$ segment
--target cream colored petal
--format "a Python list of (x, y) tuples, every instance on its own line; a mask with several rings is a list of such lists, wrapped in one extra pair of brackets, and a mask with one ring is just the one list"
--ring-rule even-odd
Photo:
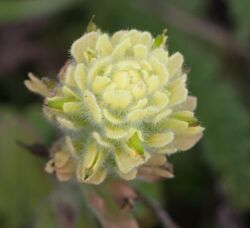
[(125, 54), (127, 50), (131, 47), (131, 43), (129, 39), (128, 38), (126, 39), (117, 45), (114, 49), (113, 54), (112, 52), (112, 57), (114, 60), (119, 59), (122, 57), (124, 57)]
[(117, 89), (117, 87), (116, 83), (111, 80), (111, 83), (108, 85), (107, 86), (105, 89), (105, 91), (110, 91), (108, 90), (113, 91), (116, 89)]
[(161, 154), (172, 155), (170, 154), (176, 153), (178, 149), (176, 147), (174, 143), (174, 141), (171, 142), (171, 143), (164, 147), (158, 149), (157, 152)]
[(190, 120), (188, 119), (194, 118), (194, 113), (193, 111), (183, 110), (178, 110), (174, 112), (172, 116), (178, 118), (176, 119), (186, 120)]
[(165, 65), (166, 64), (163, 64), (154, 57), (151, 57), (150, 59), (150, 63), (153, 69), (153, 70), (155, 73), (159, 78), (161, 84), (164, 85), (166, 84), (169, 78), (169, 74), (167, 69)]
[(153, 96), (153, 103), (158, 107), (161, 109), (165, 108), (168, 105), (169, 101), (169, 97), (166, 93), (157, 91)]
[(152, 122), (156, 124), (157, 123), (169, 116), (172, 112), (172, 110), (171, 109), (167, 109), (167, 110), (160, 113), (155, 116)]
[(104, 70), (103, 75), (104, 76), (110, 77), (111, 73), (112, 73), (113, 65), (107, 65)]
[(93, 167), (93, 166), (96, 161), (98, 154), (98, 153), (97, 149), (95, 145), (89, 145), (87, 148), (85, 154), (84, 152), (84, 156), (83, 167), (85, 168), (89, 168)]
[(116, 171), (121, 178), (128, 181), (131, 180), (135, 179), (137, 174), (137, 169), (135, 169), (131, 170), (131, 171), (127, 173), (123, 173), (119, 170)]
[(145, 96), (146, 91), (146, 87), (143, 81), (141, 80), (139, 81), (135, 84), (133, 85), (132, 89), (132, 93), (135, 99), (137, 99), (137, 100)]
[(147, 142), (149, 146), (158, 148), (163, 147), (170, 143), (174, 138), (174, 133), (172, 132), (167, 132), (169, 133), (164, 133), (154, 134), (149, 138), (148, 138)]
[(57, 122), (63, 127), (67, 129), (71, 129), (72, 131), (72, 129), (76, 129), (76, 128), (73, 122), (66, 119), (58, 116), (59, 117), (56, 117)]
[(62, 93), (63, 91), (64, 96), (69, 97), (75, 98), (79, 98), (79, 95), (74, 91), (68, 87), (67, 86), (63, 86), (62, 89)]
[(93, 170), (99, 170), (101, 166), (101, 165), (105, 160), (106, 156), (106, 152), (100, 149), (98, 149), (98, 153), (97, 158), (92, 167)]
[(106, 89), (103, 95), (103, 100), (114, 109), (119, 108), (123, 109), (127, 108), (129, 104), (130, 104), (132, 100), (132, 96), (130, 92), (125, 90), (110, 90)]
[[(106, 172), (101, 169), (100, 167), (102, 162), (104, 161), (105, 155), (103, 151), (97, 151), (97, 149), (94, 144), (89, 146), (85, 155), (84, 156), (84, 163), (78, 166), (77, 173), (78, 180), (79, 178), (81, 182), (96, 183), (100, 183), (104, 178), (106, 176)], [(105, 172), (105, 176), (104, 174), (103, 172)]]
[(148, 99), (146, 98), (142, 98), (144, 99), (140, 99), (137, 103), (137, 104), (131, 107), (131, 110), (142, 109), (148, 104)]
[(188, 75), (184, 74), (182, 75), (179, 77), (178, 77), (174, 80), (169, 83), (168, 84), (166, 87), (169, 91), (171, 91), (177, 87), (181, 86), (182, 85), (186, 85), (187, 77), (187, 76)]
[(144, 109), (139, 109), (141, 108), (135, 109), (134, 109), (127, 114), (127, 120), (131, 122), (138, 121), (143, 121), (143, 119), (147, 118), (159, 112), (160, 111), (159, 107), (154, 106), (150, 106)]
[(177, 148), (179, 149), (177, 150), (185, 151), (190, 149), (202, 138), (203, 134), (201, 131), (200, 133), (193, 135), (181, 135), (177, 136), (173, 142), (173, 145)]
[(143, 121), (144, 119), (149, 117), (159, 112), (160, 110), (158, 107), (154, 106), (149, 106), (149, 107), (142, 109), (134, 109), (130, 112), (127, 115), (127, 120), (131, 122), (139, 121)]
[(194, 111), (196, 109), (197, 103), (197, 98), (193, 96), (188, 96), (185, 102), (181, 104), (179, 108), (177, 109), (180, 110), (185, 110)]
[(95, 173), (85, 180), (83, 181), (90, 184), (93, 184), (97, 185), (103, 182), (107, 174), (107, 172), (105, 170), (101, 169), (95, 172)]
[(140, 43), (137, 41), (139, 41), (138, 39), (140, 35), (142, 32), (135, 29), (131, 29), (133, 30), (130, 30), (124, 35), (123, 40), (128, 39), (130, 40), (131, 44), (136, 45), (134, 44)]
[(204, 132), (204, 128), (200, 126), (194, 126), (196, 127), (191, 127), (187, 128), (183, 133), (182, 131), (183, 134), (192, 135), (200, 134), (203, 130)]
[[(147, 73), (153, 70), (153, 69), (149, 61), (147, 60), (141, 60), (140, 63), (142, 69), (146, 71), (144, 72)], [(147, 75), (145, 78), (146, 81), (147, 77)]]
[(192, 124), (192, 123), (197, 122), (196, 118), (194, 117), (194, 113), (191, 111), (184, 110), (182, 111), (177, 111), (172, 114), (172, 117), (177, 119), (180, 120), (185, 121)]
[(103, 109), (103, 115), (107, 121), (108, 120), (110, 123), (115, 124), (121, 124), (125, 122), (124, 120), (113, 115), (106, 109)]
[(116, 32), (112, 35), (111, 40), (112, 44), (115, 45), (119, 43), (128, 32), (129, 31), (123, 30)]
[(183, 102), (187, 99), (188, 91), (186, 88), (186, 75), (183, 75), (183, 76), (172, 82), (171, 83), (167, 88), (170, 93), (170, 105), (174, 105), (179, 104)]
[(121, 89), (122, 89), (126, 88), (129, 82), (129, 76), (127, 71), (119, 71), (115, 72), (112, 76), (113, 80), (118, 88)]
[(115, 68), (118, 70), (139, 70), (141, 68), (140, 64), (136, 61), (128, 59), (125, 58), (125, 60), (121, 60), (115, 64)]
[(97, 102), (95, 97), (89, 90), (85, 90), (84, 94), (83, 95), (83, 99), (86, 106), (86, 112), (87, 110), (95, 122), (100, 123), (102, 120), (102, 115), (101, 110)]
[(97, 94), (101, 94), (107, 85), (110, 83), (111, 79), (105, 76), (96, 76), (94, 80), (92, 86), (93, 91)]
[[(115, 153), (115, 157), (116, 163), (119, 169), (122, 173), (127, 173), (129, 172), (138, 166), (146, 162), (146, 160), (144, 157), (128, 148), (127, 146), (126, 149), (122, 151), (117, 150)], [(147, 159), (149, 158), (148, 156)]]
[(181, 132), (188, 128), (188, 123), (184, 121), (178, 120), (173, 118), (169, 118), (165, 120), (163, 124), (164, 126), (165, 127), (174, 131), (174, 132), (178, 132), (182, 131)]
[(93, 172), (89, 173), (90, 171), (89, 169), (85, 169), (83, 166), (79, 165), (76, 172), (76, 175), (79, 182), (91, 184), (97, 184), (95, 185), (102, 183), (106, 176), (106, 171), (102, 169), (99, 169)]
[(79, 102), (65, 102), (63, 105), (63, 112), (68, 113), (81, 113), (82, 109), (82, 104)]
[(76, 59), (77, 62), (86, 62), (86, 59), (84, 55), (84, 52), (86, 52), (86, 49), (89, 48), (95, 48), (96, 43), (99, 36), (99, 33), (97, 32), (91, 32), (84, 35), (80, 38), (75, 41), (72, 45), (71, 48), (71, 52), (72, 56)]
[(151, 54), (153, 57), (157, 58), (157, 61), (158, 59), (161, 63), (166, 64), (167, 64), (169, 58), (168, 56), (168, 52), (162, 48), (157, 48), (153, 50)]
[(108, 138), (117, 140), (125, 138), (128, 134), (128, 130), (126, 129), (120, 129), (116, 128), (106, 127), (105, 132), (106, 137), (108, 137)]
[(90, 69), (88, 73), (88, 84), (92, 84), (92, 83), (95, 78), (95, 77), (103, 75), (106, 68), (110, 65), (111, 61), (111, 60), (110, 56), (108, 56), (98, 60)]
[(138, 109), (134, 110), (128, 113), (127, 115), (127, 119), (129, 122), (142, 121), (143, 121), (144, 118), (148, 116), (148, 111), (145, 109)]
[(176, 87), (176, 92), (175, 90), (172, 94), (171, 92), (170, 99), (170, 105), (175, 105), (183, 102), (183, 100), (184, 102), (188, 94), (188, 90), (183, 87), (182, 88), (180, 87), (177, 89)]
[(160, 83), (159, 77), (155, 75), (153, 75), (146, 81), (147, 83), (148, 89), (148, 93), (151, 93), (155, 91), (159, 87)]
[(159, 107), (154, 106), (151, 106), (147, 107), (143, 110), (146, 110), (147, 114), (147, 117), (149, 117), (156, 114), (160, 112), (160, 111)]
[(108, 35), (106, 34), (104, 34), (100, 36), (97, 41), (96, 46), (97, 51), (98, 51), (103, 55), (105, 56), (110, 54), (112, 51), (112, 45)]
[(28, 75), (30, 79), (31, 80), (25, 80), (24, 83), (27, 88), (31, 91), (40, 95), (45, 96), (43, 97), (49, 96), (49, 90), (45, 84), (39, 79), (36, 77), (31, 73), (28, 74)]
[(111, 147), (110, 143), (106, 142), (100, 135), (98, 132), (93, 132), (92, 135), (93, 137), (100, 146), (105, 147)]
[(139, 44), (137, 46), (136, 44), (133, 48), (134, 55), (135, 57), (140, 59), (145, 58), (147, 57), (148, 53), (148, 49), (145, 45)]
[(80, 63), (79, 65), (78, 63), (74, 73), (74, 78), (77, 85), (81, 91), (85, 91), (83, 90), (86, 89), (87, 83), (87, 75), (86, 73), (84, 64)]
[(65, 67), (67, 67), (63, 77), (65, 85), (70, 86), (75, 86), (74, 74), (75, 70), (75, 65), (71, 64), (69, 64)]
[(170, 57), (168, 61), (168, 69), (170, 77), (170, 78), (175, 76), (178, 72), (181, 72), (183, 63), (184, 61), (182, 54), (181, 54), (178, 52), (177, 52), (171, 56)]
[(138, 35), (140, 36), (137, 38), (137, 43), (138, 43), (148, 46), (148, 47), (152, 45), (153, 41), (151, 34), (148, 32), (142, 32)]

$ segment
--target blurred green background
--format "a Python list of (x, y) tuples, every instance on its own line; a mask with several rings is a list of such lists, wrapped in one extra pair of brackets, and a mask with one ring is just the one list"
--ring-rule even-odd
[[(72, 42), (83, 34), (92, 15), (96, 15), (95, 22), (103, 30), (111, 33), (117, 30), (134, 28), (149, 31), (155, 36), (167, 27), (168, 45), (171, 53), (179, 51), (185, 56), (185, 67), (190, 68), (188, 83), (190, 94), (198, 97), (197, 115), (206, 129), (203, 139), (190, 151), (173, 155), (170, 159), (174, 166), (175, 178), (158, 184), (139, 184), (138, 188), (147, 189), (145, 196), (160, 202), (178, 224), (182, 227), (209, 227), (236, 228), (250, 227), (250, 51), (250, 0), (245, 0), (84, 0), (0, 0), (0, 228), (39, 227), (39, 228), (64, 227), (58, 219), (58, 202), (68, 205), (71, 210), (67, 214), (75, 217), (74, 227), (99, 227), (74, 184), (59, 184), (55, 179), (44, 172), (45, 160), (33, 155), (18, 145), (17, 141), (28, 143), (42, 143), (48, 147), (59, 133), (44, 118), (41, 109), (41, 99), (28, 91), (23, 84), (28, 72), (33, 72), (38, 75), (54, 78), (69, 56), (69, 49)], [(148, 218), (140, 208), (136, 209), (142, 227), (160, 227), (154, 219)]]

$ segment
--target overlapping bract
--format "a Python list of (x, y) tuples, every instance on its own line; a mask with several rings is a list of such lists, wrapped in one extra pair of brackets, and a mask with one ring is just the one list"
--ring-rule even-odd
[(153, 38), (150, 33), (133, 30), (115, 32), (112, 36), (98, 31), (86, 33), (72, 44), (71, 51), (72, 59), (67, 63), (60, 75), (60, 79), (57, 85), (49, 88), (48, 84), (33, 77), (25, 83), (31, 90), (45, 96), (45, 113), (50, 120), (57, 122), (65, 134), (65, 138), (61, 140), (59, 148), (53, 150), (52, 157), (46, 168), (49, 172), (55, 171), (60, 180), (67, 180), (75, 175), (80, 182), (98, 184), (104, 180), (107, 174), (117, 173), (122, 178), (128, 180), (133, 179), (137, 176), (138, 168), (151, 163), (156, 160), (164, 154), (168, 155), (180, 150), (186, 150), (193, 146), (201, 137), (203, 129), (199, 124), (193, 113), (196, 105), (196, 99), (188, 95), (186, 84), (187, 76), (183, 71), (183, 57), (179, 52), (169, 56), (165, 43), (166, 35), (161, 35), (162, 40)]

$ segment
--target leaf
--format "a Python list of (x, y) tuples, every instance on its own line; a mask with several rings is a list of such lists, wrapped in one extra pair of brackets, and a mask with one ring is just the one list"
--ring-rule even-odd
[(28, 223), (32, 218), (32, 211), (40, 204), (43, 199), (50, 191), (50, 184), (47, 176), (44, 171), (44, 165), (42, 160), (28, 152), (16, 143), (17, 140), (27, 143), (32, 143), (40, 140), (36, 129), (32, 127), (28, 121), (19, 114), (17, 117), (17, 113), (14, 109), (1, 107), (0, 108), (1, 115), (0, 122), (1, 129), (0, 134), (0, 181), (1, 185), (0, 192), (0, 212), (6, 222), (6, 227), (17, 227)]
[(39, 209), (39, 211), (36, 216), (34, 227), (37, 228), (45, 228), (43, 227), (49, 228), (53, 228), (58, 226), (57, 220), (56, 219), (56, 215), (51, 206), (51, 203), (49, 201), (45, 201), (44, 205), (42, 205)]
[(144, 152), (144, 148), (140, 139), (137, 132), (136, 133), (135, 132), (131, 138), (129, 138), (128, 142), (128, 146), (136, 150), (139, 154), (143, 154)]
[[(165, 195), (161, 194), (162, 193), (163, 182), (148, 183), (148, 182), (138, 180), (136, 181), (131, 182), (131, 184), (136, 191), (141, 192), (144, 196), (145, 197), (158, 203), (163, 206), (164, 206), (164, 199)], [(155, 219), (151, 211), (142, 204), (136, 201), (135, 204), (134, 209), (134, 213), (140, 222), (141, 227), (153, 227), (155, 224)]]
[[(104, 30), (108, 28), (110, 32), (115, 31), (120, 29), (133, 28), (144, 30), (149, 30), (155, 34), (161, 33), (164, 28), (161, 22), (147, 13), (146, 14), (140, 5), (137, 5), (135, 1), (131, 0), (126, 1), (120, 0), (113, 1), (111, 2), (106, 0), (102, 1), (96, 0), (86, 1), (85, 7), (89, 9), (90, 12), (95, 12), (96, 17), (95, 18), (95, 22), (98, 26)], [(93, 15), (89, 15), (90, 18)], [(115, 17), (118, 20), (114, 20)], [(128, 11), (129, 13), (129, 18), (128, 15)]]
[[(197, 113), (202, 125), (206, 128), (204, 134), (202, 141), (203, 151), (205, 160), (210, 166), (214, 173), (216, 179), (224, 184), (230, 196), (233, 203), (238, 206), (243, 208), (249, 206), (250, 184), (250, 173), (248, 172), (250, 159), (250, 122), (249, 113), (241, 103), (240, 99), (236, 92), (235, 88), (220, 73), (223, 66), (223, 58), (214, 50), (204, 44), (185, 35), (180, 36), (177, 32), (174, 36), (169, 35), (174, 44), (174, 48), (181, 51), (186, 58), (186, 63), (192, 70), (189, 76), (189, 87), (192, 94), (197, 95), (198, 99)], [(231, 67), (226, 65), (225, 67), (228, 71)], [(175, 168), (176, 174), (176, 178), (178, 178), (177, 170)]]
[(197, 14), (198, 15), (203, 13), (203, 10), (206, 6), (209, 1), (207, 0), (201, 0), (203, 1), (197, 0), (188, 1), (178, 0), (169, 0), (164, 2), (167, 4), (171, 3), (171, 7), (172, 5), (182, 9), (182, 10), (187, 11), (193, 14)]
[(240, 0), (236, 1), (234, 0), (230, 0), (228, 1), (231, 14), (236, 22), (237, 30), (237, 31), (241, 37), (246, 39), (249, 37), (250, 31), (250, 16), (249, 12), (250, 2), (249, 0)]
[(21, 20), (43, 16), (52, 15), (58, 12), (62, 11), (79, 2), (79, 0), (61, 0), (53, 1), (47, 0), (37, 1), (39, 0), (31, 1), (20, 0), (18, 1), (1, 1), (0, 4), (0, 22), (8, 22), (12, 21)]
[(167, 29), (163, 30), (162, 34), (157, 35), (155, 38), (153, 45), (153, 47), (158, 48), (156, 47), (161, 47), (165, 45), (166, 41), (167, 37), (166, 39), (166, 34), (167, 30), (165, 30)]

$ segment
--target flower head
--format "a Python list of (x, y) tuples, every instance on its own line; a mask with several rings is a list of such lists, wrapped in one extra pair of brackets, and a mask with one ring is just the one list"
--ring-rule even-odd
[(199, 124), (193, 113), (196, 105), (196, 99), (188, 95), (186, 84), (187, 76), (183, 69), (183, 56), (178, 52), (170, 56), (167, 50), (165, 33), (153, 39), (149, 32), (143, 32), (136, 30), (123, 30), (111, 35), (97, 31), (88, 32), (73, 43), (70, 53), (72, 57), (61, 72), (59, 82), (54, 86), (49, 87), (47, 83), (31, 77), (31, 81), (26, 81), (27, 88), (45, 97), (45, 113), (50, 120), (57, 123), (66, 136), (60, 143), (61, 147), (52, 153), (52, 159), (46, 167), (49, 172), (55, 171), (60, 180), (66, 180), (75, 175), (80, 182), (97, 184), (102, 182), (107, 174), (115, 173), (127, 180), (133, 179), (137, 176), (138, 170), (144, 166), (151, 167), (155, 160), (180, 150), (186, 150), (193, 146), (201, 137), (203, 129)]

